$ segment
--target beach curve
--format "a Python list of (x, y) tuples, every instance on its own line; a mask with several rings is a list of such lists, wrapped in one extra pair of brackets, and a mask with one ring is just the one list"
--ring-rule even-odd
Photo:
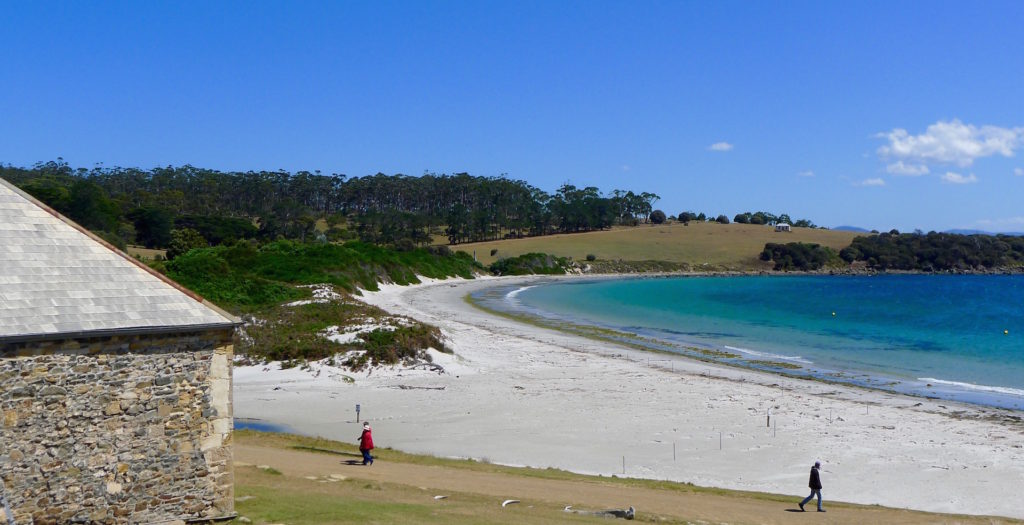
[(356, 431), (354, 405), (360, 403), (363, 417), (372, 419), (381, 444), (410, 452), (481, 459), (503, 464), (561, 468), (582, 473), (666, 479), (725, 488), (805, 496), (806, 471), (816, 458), (822, 460), (825, 499), (943, 512), (1024, 517), (1024, 512), (1012, 503), (1024, 481), (1024, 439), (1019, 418), (1006, 411), (789, 378), (630, 349), (520, 323), (478, 310), (463, 299), (469, 292), (497, 284), (543, 282), (537, 277), (436, 281), (409, 287), (383, 286), (381, 291), (365, 294), (364, 300), (395, 314), (405, 315), (441, 327), (459, 364), (450, 375), (380, 374), (347, 382), (284, 381), (276, 373), (236, 375), (235, 414), (285, 425), (301, 433), (346, 440)]

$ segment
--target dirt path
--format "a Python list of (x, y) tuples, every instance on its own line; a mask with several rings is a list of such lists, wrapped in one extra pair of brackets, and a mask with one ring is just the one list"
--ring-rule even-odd
[[(347, 464), (345, 459), (316, 453), (240, 444), (235, 447), (235, 461), (253, 464), (268, 465), (288, 476), (326, 476), (332, 474), (342, 474), (348, 477), (433, 489), (438, 493), (467, 493), (493, 497), (497, 500), (514, 499), (594, 509), (635, 507), (641, 513), (713, 523), (788, 524), (792, 523), (851, 524), (883, 523), (892, 524), (925, 523), (1022, 523), (1018, 521), (996, 518), (941, 515), (877, 507), (846, 505), (830, 505), (826, 498), (826, 513), (813, 512), (814, 504), (807, 505), (809, 512), (801, 513), (796, 506), (801, 495), (794, 494), (791, 502), (777, 502), (741, 495), (693, 494), (675, 491), (625, 486), (597, 481), (564, 481), (496, 473), (478, 472), (456, 468), (378, 461), (371, 467)], [(827, 487), (822, 494), (827, 498)]]

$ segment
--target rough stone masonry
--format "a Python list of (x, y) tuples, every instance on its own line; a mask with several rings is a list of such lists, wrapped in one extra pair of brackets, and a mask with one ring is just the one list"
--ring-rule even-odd
[(0, 458), (0, 475), (7, 498), (18, 524), (97, 523), (119, 524), (175, 522), (233, 517), (231, 362), (233, 350), (231, 329), (156, 335), (143, 334), (0, 344)]

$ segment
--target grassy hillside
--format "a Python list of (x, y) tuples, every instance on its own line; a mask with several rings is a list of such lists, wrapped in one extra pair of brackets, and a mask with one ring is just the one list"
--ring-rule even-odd
[[(833, 248), (837, 251), (848, 246), (859, 233), (794, 227), (792, 233), (776, 233), (772, 227), (762, 225), (703, 223), (692, 222), (687, 227), (680, 223), (631, 227), (617, 227), (607, 231), (476, 243), (459, 245), (457, 249), (471, 253), (476, 250), (477, 260), (487, 266), (499, 258), (513, 257), (532, 252), (539, 252), (570, 258), (582, 263), (589, 253), (602, 260), (649, 261), (653, 260), (688, 264), (693, 270), (710, 269), (733, 269), (737, 270), (770, 269), (772, 265), (757, 258), (768, 242), (782, 243), (795, 242), (815, 243)], [(495, 256), (490, 255), (493, 248), (498, 250)]]

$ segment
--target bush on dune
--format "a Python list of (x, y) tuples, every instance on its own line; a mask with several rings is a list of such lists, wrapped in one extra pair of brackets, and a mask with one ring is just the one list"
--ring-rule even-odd
[(542, 253), (530, 253), (515, 257), (500, 259), (489, 266), (489, 270), (494, 274), (498, 275), (565, 274), (571, 263), (565, 258)]
[(433, 348), (440, 351), (448, 352), (443, 343), (440, 330), (435, 327), (416, 323), (415, 325), (398, 327), (392, 330), (384, 329), (378, 329), (359, 335), (363, 339), (362, 348), (366, 351), (360, 356), (354, 357), (346, 361), (346, 365), (358, 370), (367, 365), (390, 364), (420, 360), (431, 361), (430, 355), (421, 350), (428, 348)]
[[(369, 365), (393, 364), (417, 361), (431, 361), (424, 349), (431, 348), (448, 353), (439, 329), (408, 318), (393, 316), (380, 309), (360, 302), (335, 299), (305, 304), (276, 306), (259, 312), (260, 321), (247, 324), (238, 348), (238, 354), (268, 361), (296, 362), (329, 358), (341, 354), (346, 365), (357, 369)], [(328, 339), (324, 333), (329, 327), (363, 325), (377, 326), (358, 333), (352, 341), (342, 343)]]

